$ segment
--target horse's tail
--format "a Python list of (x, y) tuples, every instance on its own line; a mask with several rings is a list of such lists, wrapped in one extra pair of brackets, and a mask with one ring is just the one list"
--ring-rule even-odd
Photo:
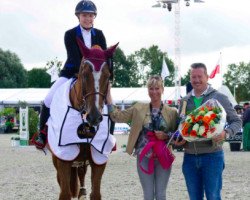
[(79, 186), (78, 184), (78, 180), (77, 167), (71, 167), (71, 173), (70, 186), (71, 194), (73, 198), (76, 198), (78, 195)]

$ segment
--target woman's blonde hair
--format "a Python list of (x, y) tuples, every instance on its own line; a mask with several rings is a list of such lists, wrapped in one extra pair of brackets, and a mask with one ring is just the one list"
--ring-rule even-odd
[(147, 87), (149, 88), (157, 86), (160, 87), (164, 88), (163, 80), (162, 80), (161, 76), (157, 75), (152, 75), (154, 76), (150, 76), (147, 83)]

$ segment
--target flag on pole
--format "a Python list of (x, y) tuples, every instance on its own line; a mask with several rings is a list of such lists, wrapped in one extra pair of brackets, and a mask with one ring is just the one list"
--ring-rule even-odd
[(59, 77), (58, 74), (58, 70), (56, 65), (53, 65), (51, 68), (46, 71), (51, 77), (51, 82), (52, 82), (56, 81)]
[(170, 75), (169, 70), (165, 61), (164, 56), (163, 58), (162, 69), (161, 74), (162, 80), (163, 80)]
[(209, 77), (211, 79), (212, 79), (217, 75), (215, 74), (220, 74), (221, 72), (220, 73), (221, 69), (221, 54), (220, 52), (220, 56), (216, 65), (214, 69), (211, 73)]

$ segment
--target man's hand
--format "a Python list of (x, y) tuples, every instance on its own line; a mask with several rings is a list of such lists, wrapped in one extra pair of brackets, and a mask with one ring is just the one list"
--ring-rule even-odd
[(224, 130), (220, 133), (222, 134), (217, 135), (212, 138), (213, 141), (217, 143), (220, 143), (224, 141), (226, 137), (226, 131)]

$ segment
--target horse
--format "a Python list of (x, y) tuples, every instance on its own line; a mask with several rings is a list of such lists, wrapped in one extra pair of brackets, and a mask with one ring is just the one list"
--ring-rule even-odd
[[(81, 124), (81, 129), (80, 134), (84, 134), (89, 138), (93, 138), (96, 132), (96, 130), (92, 131), (93, 126), (96, 127), (100, 124), (103, 118), (101, 111), (104, 105), (110, 77), (112, 72), (108, 64), (108, 60), (114, 53), (118, 43), (115, 45), (105, 50), (96, 47), (89, 49), (85, 46), (81, 40), (77, 38), (77, 42), (83, 57), (81, 63), (77, 78), (69, 91), (69, 98), (73, 108), (80, 112), (82, 116), (85, 116), (85, 120), (83, 124)], [(52, 158), (53, 164), (57, 172), (57, 179), (60, 189), (59, 200), (70, 200), (71, 198), (86, 199), (85, 177), (88, 164), (91, 168), (91, 187), (90, 200), (101, 200), (101, 195), (100, 191), (101, 183), (101, 179), (107, 163), (96, 164), (93, 160), (91, 149), (91, 145), (88, 143), (78, 143), (79, 153), (73, 160), (65, 160), (61, 159), (52, 152)], [(78, 186), (80, 181), (80, 187)]]

